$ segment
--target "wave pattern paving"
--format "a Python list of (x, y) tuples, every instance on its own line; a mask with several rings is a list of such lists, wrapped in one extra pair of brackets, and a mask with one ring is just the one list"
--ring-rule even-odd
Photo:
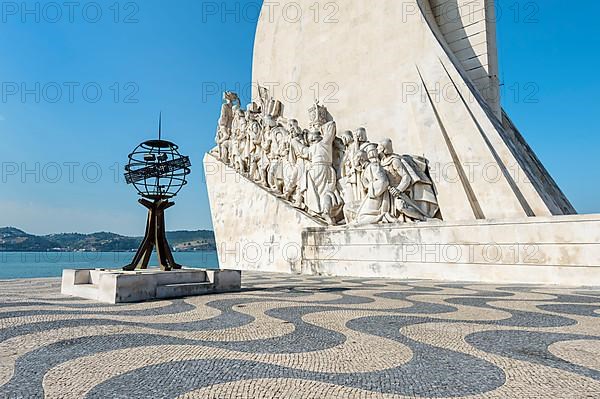
[(52, 279), (0, 281), (0, 398), (413, 398), (600, 397), (600, 297), (597, 289), (445, 283), (429, 281), (398, 281), (245, 273), (243, 292), (128, 305), (106, 305), (60, 296), (60, 281)]

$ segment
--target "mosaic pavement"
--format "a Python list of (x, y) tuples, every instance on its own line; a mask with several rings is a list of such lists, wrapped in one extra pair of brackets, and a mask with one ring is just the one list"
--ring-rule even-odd
[(407, 397), (460, 398), (600, 398), (600, 289), (571, 289), (552, 287), (464, 284), (418, 281), (373, 280), (267, 275), (245, 273), (243, 292), (138, 304), (111, 306), (60, 296), (58, 280), (53, 279), (0, 282), (0, 398), (403, 398)]

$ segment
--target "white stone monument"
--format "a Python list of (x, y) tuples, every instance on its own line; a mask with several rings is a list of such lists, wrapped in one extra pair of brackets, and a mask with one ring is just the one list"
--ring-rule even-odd
[[(217, 131), (217, 148), (205, 156), (205, 170), (221, 268), (369, 277), (418, 278), (474, 281), (600, 285), (600, 215), (578, 215), (500, 105), (493, 2), (481, 0), (380, 0), (376, 3), (357, 0), (323, 4), (318, 12), (312, 0), (294, 1), (298, 19), (263, 5), (255, 42), (253, 81), (257, 83), (253, 102), (244, 111), (232, 93), (227, 93)], [(297, 92), (291, 99), (290, 86)]]

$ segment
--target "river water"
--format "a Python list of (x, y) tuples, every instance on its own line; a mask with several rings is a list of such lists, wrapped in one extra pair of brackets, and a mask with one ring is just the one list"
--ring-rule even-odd
[[(129, 263), (135, 255), (133, 252), (6, 252), (0, 252), (0, 280), (28, 278), (61, 277), (63, 269), (93, 269), (98, 268), (117, 269)], [(175, 252), (174, 256), (177, 262), (185, 267), (212, 269), (219, 268), (216, 251), (199, 251), (197, 252)], [(156, 257), (154, 253), (150, 265), (156, 264)]]

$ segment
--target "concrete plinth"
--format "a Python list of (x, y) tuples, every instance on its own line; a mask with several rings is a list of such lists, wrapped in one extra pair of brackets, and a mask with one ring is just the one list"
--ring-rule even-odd
[(221, 270), (216, 271), (196, 269), (185, 269), (166, 272), (158, 270), (150, 270), (127, 272), (120, 270), (94, 269), (86, 269), (82, 270), (63, 270), (61, 294), (89, 299), (112, 304), (121, 303), (138, 302), (156, 299), (164, 299), (223, 292), (234, 292), (241, 289), (241, 271)]
[(449, 222), (435, 221), (424, 223), (416, 223), (334, 228), (316, 228), (306, 229), (303, 234), (303, 273), (340, 276), (373, 277), (387, 277), (397, 279), (428, 279), (500, 283), (553, 284), (575, 286), (597, 286), (600, 282), (600, 215), (578, 215), (570, 216), (477, 221), (473, 222)]

